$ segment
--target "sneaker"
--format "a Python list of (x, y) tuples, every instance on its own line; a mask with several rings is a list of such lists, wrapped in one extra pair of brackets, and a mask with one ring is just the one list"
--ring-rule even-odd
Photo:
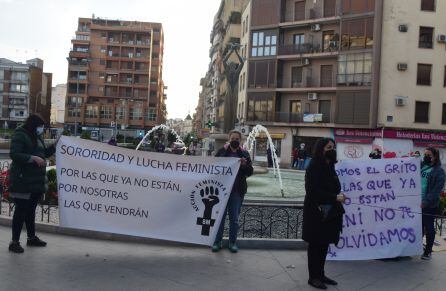
[(19, 242), (16, 242), (12, 241), (9, 245), (9, 251), (16, 253), (23, 253), (24, 251), (23, 246), (22, 248)]
[(235, 244), (237, 243), (229, 243), (229, 250), (233, 253), (237, 253), (239, 249), (237, 245)]
[(48, 244), (46, 242), (41, 240), (36, 236), (35, 236), (31, 238), (28, 238), (27, 242), (27, 246), (44, 247)]
[(212, 252), (217, 252), (221, 250), (222, 248), (222, 242), (217, 242), (213, 244), (212, 248)]
[(422, 260), (431, 260), (431, 253), (429, 253), (425, 252), (421, 257)]

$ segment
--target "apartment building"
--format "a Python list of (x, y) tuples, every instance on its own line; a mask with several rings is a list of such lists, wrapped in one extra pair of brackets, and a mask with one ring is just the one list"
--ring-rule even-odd
[(72, 46), (68, 59), (67, 99), (66, 106), (65, 122), (73, 132), (77, 123), (85, 130), (101, 130), (113, 129), (130, 130), (136, 135), (139, 130), (147, 130), (156, 125), (164, 123), (166, 118), (165, 89), (162, 76), (164, 39), (162, 23), (113, 20), (98, 18), (79, 18), (75, 37), (71, 40)]
[[(270, 131), (283, 164), (290, 164), (292, 147), (305, 142), (309, 153), (318, 137), (333, 137), (333, 128), (376, 128), (376, 115), (379, 93), (377, 83), (373, 81), (373, 76), (379, 76), (380, 44), (382, 9), (382, 0), (305, 0), (301, 1), (289, 0), (276, 1), (272, 0), (252, 0), (251, 5), (249, 55), (247, 78), (246, 125), (264, 124)], [(265, 152), (267, 146), (263, 145), (259, 152)]]
[(0, 113), (1, 128), (5, 128), (13, 129), (24, 122), (29, 115), (35, 113), (39, 113), (43, 118), (46, 124), (50, 125), (51, 97), (52, 74), (43, 72), (43, 60), (37, 58), (29, 60), (24, 64), (0, 57), (0, 104), (1, 108)]
[(66, 95), (67, 91), (67, 84), (59, 84), (52, 88), (51, 113), (51, 124), (62, 124), (64, 123), (65, 111)]

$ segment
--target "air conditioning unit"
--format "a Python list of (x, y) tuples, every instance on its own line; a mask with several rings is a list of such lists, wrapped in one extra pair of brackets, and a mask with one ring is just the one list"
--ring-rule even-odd
[(408, 26), (404, 24), (400, 25), (399, 26), (399, 31), (402, 32), (407, 32), (408, 30)]
[(398, 63), (397, 68), (399, 71), (406, 71), (408, 67), (407, 63)]
[(310, 60), (311, 59), (306, 58), (302, 59), (301, 63), (302, 61), (302, 65), (309, 65), (310, 64)]
[(321, 29), (320, 24), (312, 24), (311, 27), (311, 31), (320, 31)]
[(404, 106), (406, 103), (406, 97), (402, 96), (396, 96), (395, 99), (395, 105), (398, 106)]
[(250, 127), (248, 126), (242, 126), (240, 127), (240, 131), (244, 136), (248, 136), (250, 132)]
[(308, 93), (308, 100), (311, 101), (317, 100), (318, 96), (317, 97), (317, 93)]
[(437, 37), (437, 41), (440, 43), (446, 43), (446, 35), (438, 35)]

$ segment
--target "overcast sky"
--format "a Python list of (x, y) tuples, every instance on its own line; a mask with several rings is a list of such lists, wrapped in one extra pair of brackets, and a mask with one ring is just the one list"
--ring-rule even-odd
[(167, 94), (167, 102), (168, 118), (184, 118), (189, 113), (193, 113), (197, 104), (200, 89), (199, 81), (206, 73), (209, 61), (210, 35), (214, 16), (217, 12), (220, 0), (78, 0), (0, 0), (0, 56), (11, 60), (23, 62), (27, 59), (38, 57), (44, 60), (44, 71), (53, 73), (53, 86), (62, 83), (66, 83), (67, 71), (67, 57), (71, 44), (70, 40), (75, 34), (79, 17), (90, 17), (94, 13), (96, 17), (134, 21), (159, 22), (163, 24), (165, 36), (164, 65), (163, 79), (168, 87)]

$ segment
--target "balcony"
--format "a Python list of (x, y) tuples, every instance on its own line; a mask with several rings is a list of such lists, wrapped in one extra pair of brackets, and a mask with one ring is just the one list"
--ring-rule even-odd
[(249, 123), (265, 123), (263, 124), (272, 123), (282, 123), (291, 124), (289, 123), (297, 124), (295, 123), (304, 124), (309, 124), (331, 123), (332, 121), (330, 115), (316, 114), (307, 114), (287, 112), (275, 112), (273, 116), (270, 112), (248, 112), (247, 121)]
[(337, 86), (371, 86), (372, 82), (372, 74), (370, 73), (360, 73), (356, 74), (338, 74), (337, 77)]

